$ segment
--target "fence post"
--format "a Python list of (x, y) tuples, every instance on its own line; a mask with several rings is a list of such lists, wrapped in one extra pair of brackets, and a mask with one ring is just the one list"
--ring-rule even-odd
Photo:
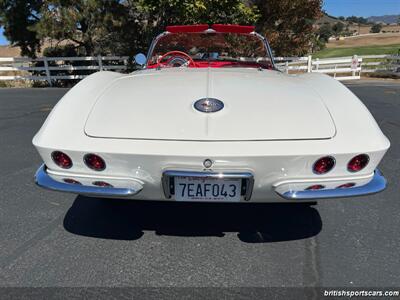
[(97, 58), (98, 58), (99, 71), (103, 71), (103, 67), (101, 54), (100, 56), (99, 54)]
[(47, 58), (45, 55), (43, 58), (45, 69), (47, 80), (49, 84), (50, 87), (52, 87), (51, 73), (50, 72)]
[(285, 63), (285, 69), (287, 75), (289, 72), (289, 63), (287, 60)]
[(310, 73), (312, 72), (312, 56), (310, 55), (308, 56), (307, 65), (307, 72)]
[(357, 55), (353, 55), (352, 60), (351, 66), (352, 70), (352, 75), (353, 77), (356, 76), (356, 72), (358, 67), (358, 59)]
[(319, 68), (319, 58), (317, 58), (316, 61), (316, 69), (318, 72)]

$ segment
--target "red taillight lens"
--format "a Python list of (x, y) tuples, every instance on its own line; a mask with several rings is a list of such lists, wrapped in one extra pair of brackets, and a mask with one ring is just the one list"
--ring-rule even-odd
[(73, 184), (80, 185), (82, 184), (78, 181), (70, 178), (66, 178), (62, 180), (64, 181), (64, 182), (69, 184)]
[(313, 168), (314, 173), (318, 174), (319, 175), (324, 174), (332, 170), (335, 165), (335, 160), (334, 158), (330, 156), (326, 156), (319, 159), (314, 163)]
[(345, 184), (340, 185), (336, 188), (340, 188), (338, 189), (343, 188), (350, 188), (355, 186), (355, 183), (347, 183)]
[(310, 186), (304, 190), (317, 190), (325, 188), (325, 186), (323, 185), (314, 185)]
[(106, 167), (105, 161), (99, 156), (95, 154), (88, 154), (84, 156), (84, 161), (87, 166), (92, 169), (96, 171), (101, 171), (105, 169)]
[(357, 172), (363, 169), (368, 165), (369, 161), (369, 156), (365, 154), (361, 154), (352, 158), (349, 162), (347, 167), (349, 172)]
[(64, 153), (60, 151), (53, 151), (51, 155), (52, 159), (56, 165), (57, 165), (62, 168), (67, 169), (71, 168), (72, 166), (72, 161), (70, 157)]
[(112, 185), (106, 182), (102, 181), (97, 181), (93, 182), (93, 185), (101, 187), (113, 187)]

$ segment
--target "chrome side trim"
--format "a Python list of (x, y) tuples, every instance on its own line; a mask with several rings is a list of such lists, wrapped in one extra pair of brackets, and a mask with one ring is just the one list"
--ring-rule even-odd
[(267, 39), (267, 38), (260, 34), (256, 32), (254, 32), (250, 33), (256, 36), (260, 39), (261, 39), (265, 46), (268, 53), (270, 57), (273, 68), (276, 69), (276, 67), (273, 54), (271, 48)]
[(194, 177), (207, 178), (221, 178), (242, 179), (246, 179), (246, 186), (245, 184), (246, 192), (243, 196), (243, 200), (249, 201), (251, 197), (253, 189), (254, 183), (254, 177), (252, 173), (248, 172), (216, 172), (206, 171), (202, 172), (196, 171), (182, 171), (168, 170), (163, 172), (162, 179), (162, 185), (166, 198), (170, 199), (172, 196), (170, 186), (170, 178), (178, 176)]
[(151, 55), (158, 41), (163, 37), (171, 33), (167, 31), (164, 31), (155, 37), (152, 41), (149, 47), (146, 58), (146, 61), (144, 65), (144, 68), (147, 68), (147, 65), (148, 61), (151, 57)]
[(51, 178), (46, 171), (46, 167), (44, 164), (40, 166), (35, 175), (35, 183), (39, 186), (43, 188), (56, 191), (87, 195), (107, 197), (127, 197), (132, 196), (140, 192), (142, 189), (124, 188), (101, 187), (82, 185), (71, 184), (59, 182)]
[(276, 191), (277, 194), (286, 199), (291, 200), (305, 200), (320, 199), (337, 198), (352, 197), (368, 195), (380, 192), (384, 190), (387, 185), (387, 181), (382, 174), (377, 168), (372, 179), (369, 183), (362, 186), (350, 188), (334, 189), (311, 190), (293, 191), (289, 191), (281, 193)]

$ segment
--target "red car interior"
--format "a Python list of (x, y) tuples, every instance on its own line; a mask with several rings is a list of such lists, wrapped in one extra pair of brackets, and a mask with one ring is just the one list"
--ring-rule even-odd
[[(152, 63), (148, 62), (147, 67), (151, 69), (156, 68), (161, 66), (165, 67), (173, 59), (178, 57), (184, 59), (189, 59), (187, 67), (196, 68), (203, 68), (210, 67), (214, 68), (229, 67), (251, 67), (256, 68), (261, 66), (257, 63), (251, 62), (225, 61), (217, 61), (199, 60), (191, 59), (190, 56), (183, 52), (177, 51), (171, 51), (161, 56), (157, 61)], [(218, 33), (227, 33), (248, 34), (255, 31), (255, 26), (232, 25), (220, 24), (215, 24), (210, 26), (206, 24), (197, 24), (195, 25), (175, 25), (166, 27), (166, 31), (170, 33), (199, 33), (204, 32), (209, 29), (211, 29)], [(163, 59), (169, 55), (173, 55), (174, 56), (163, 62)]]

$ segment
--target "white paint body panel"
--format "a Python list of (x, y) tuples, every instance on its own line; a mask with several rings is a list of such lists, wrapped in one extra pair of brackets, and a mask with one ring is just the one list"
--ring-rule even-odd
[[(257, 69), (240, 69), (215, 68), (193, 69), (169, 68), (142, 72), (116, 79), (98, 98), (89, 116), (85, 129), (86, 134), (93, 137), (168, 140), (218, 141), (227, 140), (237, 141), (250, 140), (326, 139), (335, 136), (335, 127), (327, 109), (318, 94), (301, 83), (276, 72), (264, 72)], [(221, 111), (214, 113), (202, 113), (193, 108), (194, 101), (207, 97), (222, 100), (225, 106)]]
[[(99, 177), (131, 179), (143, 185), (143, 190), (133, 198), (147, 200), (166, 200), (161, 185), (161, 177), (164, 170), (203, 171), (203, 161), (207, 158), (214, 160), (213, 170), (222, 172), (235, 171), (251, 172), (254, 176), (254, 189), (250, 202), (288, 202), (276, 195), (275, 189), (289, 182), (314, 184), (322, 181), (333, 185), (350, 180), (362, 184), (369, 180), (390, 144), (365, 106), (342, 84), (323, 74), (287, 75), (274, 71), (237, 68), (226, 70), (188, 69), (153, 70), (141, 71), (126, 75), (110, 72), (98, 72), (81, 81), (59, 101), (32, 141), (48, 168), (61, 176), (81, 178)], [(207, 96), (219, 98), (227, 104), (219, 116), (207, 116), (193, 110), (193, 101)], [(312, 165), (319, 157), (332, 154), (336, 160), (336, 168), (324, 175), (315, 175), (312, 171)], [(101, 172), (92, 171), (85, 166), (83, 158), (84, 153), (97, 153), (105, 159), (108, 168)], [(370, 162), (365, 169), (355, 174), (349, 173), (345, 166), (353, 156), (366, 152), (370, 157)], [(52, 161), (50, 155), (53, 150), (65, 151), (72, 159), (75, 165), (69, 170), (61, 170)]]

